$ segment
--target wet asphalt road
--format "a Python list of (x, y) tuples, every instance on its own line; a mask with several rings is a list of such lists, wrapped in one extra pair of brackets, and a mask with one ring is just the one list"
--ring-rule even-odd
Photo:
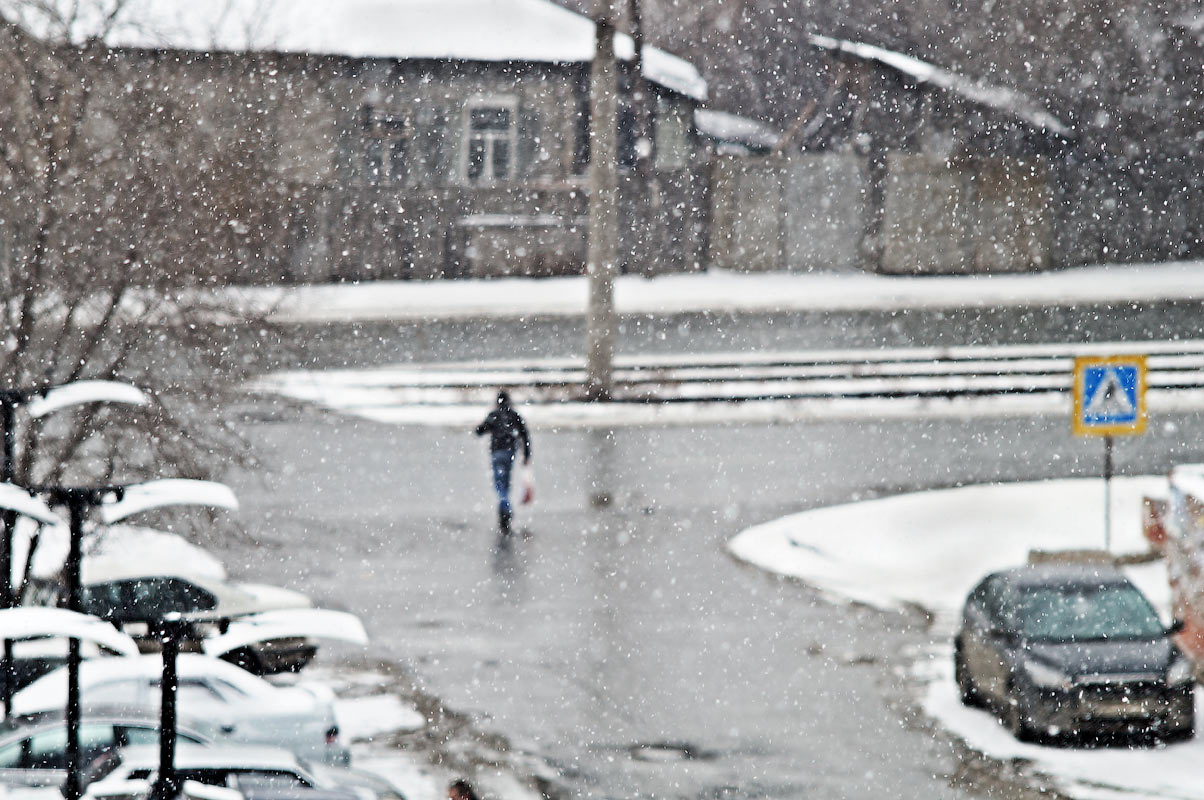
[[(1029, 342), (1141, 341), (1204, 338), (1204, 308), (1200, 303), (1172, 303), (959, 310), (765, 314), (738, 316), (727, 314), (684, 314), (665, 317), (622, 317), (616, 346), (620, 353), (743, 352), (761, 350), (793, 350), (1006, 344)], [(550, 317), (525, 320), (475, 320), (362, 324), (314, 329), (301, 326), (268, 331), (259, 326), (214, 333), (215, 344), (227, 347), (252, 369), (359, 367), (404, 362), (581, 356), (585, 336), (579, 319)], [(162, 360), (158, 348), (150, 356)]]
[[(899, 674), (929, 642), (922, 618), (832, 605), (806, 587), (747, 568), (726, 555), (723, 544), (745, 527), (809, 507), (919, 488), (991, 480), (1093, 474), (1099, 469), (1099, 443), (1074, 440), (1063, 421), (1026, 419), (658, 428), (603, 432), (537, 432), (538, 502), (518, 523), (531, 534), (504, 551), (496, 547), (484, 443), (461, 431), (386, 426), (327, 414), (284, 409), (264, 400), (249, 413), (246, 430), (263, 451), (264, 469), (231, 479), (244, 503), (241, 519), (257, 542), (227, 544), (226, 558), (249, 577), (306, 591), (322, 604), (360, 612), (374, 638), (370, 653), (404, 664), (448, 706), (473, 715), (480, 727), (555, 765), (569, 794), (582, 797), (735, 798), (838, 798), (1015, 796), (1023, 791), (965, 781), (962, 755), (916, 716)], [(535, 341), (530, 326), (489, 327), (490, 337), (462, 322), (444, 347), (430, 343), (388, 352), (380, 335), (337, 330), (271, 356), (275, 364), (393, 361), (494, 355)], [(1200, 418), (1156, 419), (1147, 437), (1117, 442), (1119, 472), (1158, 472), (1179, 461), (1204, 459)], [(756, 319), (725, 334), (708, 328), (701, 348), (836, 346), (815, 336), (776, 337), (777, 325)], [(681, 745), (694, 758), (650, 761), (640, 745)], [(893, 338), (886, 333), (847, 336), (846, 345)], [(1096, 334), (1123, 339), (1125, 320)], [(563, 338), (531, 345), (554, 352)], [(1163, 320), (1160, 326), (1190, 329), (1184, 320)], [(627, 337), (626, 350), (648, 351)]]

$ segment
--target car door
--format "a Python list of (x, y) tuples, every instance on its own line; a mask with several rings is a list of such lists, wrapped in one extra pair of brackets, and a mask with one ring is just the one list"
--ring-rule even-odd
[(990, 699), (990, 690), (988, 678), (991, 670), (991, 663), (994, 657), (989, 634), (992, 625), (987, 609), (987, 597), (992, 579), (988, 578), (979, 584), (970, 595), (963, 612), (962, 653), (965, 664), (976, 688)]
[[(66, 749), (67, 738), (65, 724), (61, 723), (43, 728), (0, 749), (0, 782), (11, 785), (44, 786), (61, 783), (65, 777), (67, 764)], [(85, 766), (115, 747), (116, 741), (114, 726), (110, 723), (83, 723), (80, 728), (81, 762)]]
[(984, 607), (987, 625), (984, 631), (984, 645), (982, 669), (984, 689), (996, 703), (1007, 703), (1011, 659), (1008, 652), (1014, 641), (1014, 616), (1011, 610), (1011, 587), (1003, 576), (998, 576), (989, 583), (984, 600)]

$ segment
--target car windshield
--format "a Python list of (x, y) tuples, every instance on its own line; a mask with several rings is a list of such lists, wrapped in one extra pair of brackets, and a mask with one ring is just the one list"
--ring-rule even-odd
[(1116, 584), (1104, 586), (1036, 587), (1021, 592), (1018, 613), (1019, 628), (1024, 636), (1031, 639), (1060, 641), (1073, 640), (1136, 639), (1155, 638), (1163, 634), (1164, 630), (1153, 608), (1141, 592), (1131, 585)]

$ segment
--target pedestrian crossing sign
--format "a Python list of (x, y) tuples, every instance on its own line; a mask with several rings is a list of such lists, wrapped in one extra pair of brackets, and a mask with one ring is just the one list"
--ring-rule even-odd
[(1077, 435), (1111, 436), (1144, 433), (1148, 421), (1145, 397), (1147, 368), (1146, 356), (1083, 357), (1075, 358), (1073, 431)]

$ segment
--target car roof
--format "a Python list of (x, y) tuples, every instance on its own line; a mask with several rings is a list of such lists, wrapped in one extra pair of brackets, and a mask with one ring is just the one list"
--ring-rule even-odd
[[(137, 656), (88, 659), (82, 665), (81, 676), (91, 682), (123, 678), (148, 678), (157, 679), (162, 675), (163, 663), (161, 655), (152, 653)], [(249, 681), (260, 683), (262, 679), (229, 662), (199, 653), (179, 653), (177, 661), (177, 669), (180, 679), (205, 676), (226, 677), (233, 681)], [(49, 675), (65, 673), (66, 667), (61, 667)]]
[[(161, 678), (163, 667), (162, 657), (156, 653), (138, 656), (89, 659), (80, 666), (81, 685), (86, 688), (113, 681), (128, 680), (151, 682)], [(244, 693), (255, 696), (266, 695), (278, 688), (263, 679), (231, 663), (209, 656), (193, 653), (181, 653), (176, 664), (180, 680), (208, 678), (218, 679), (233, 685)], [(14, 697), (18, 710), (37, 705), (35, 699), (49, 695), (57, 697), (63, 694), (66, 670), (64, 666), (42, 676), (17, 692)]]
[(82, 583), (86, 586), (117, 581), (147, 579), (172, 579), (190, 583), (213, 592), (235, 592), (240, 591), (226, 580), (199, 572), (191, 572), (177, 565), (169, 569), (161, 564), (143, 564), (116, 559), (105, 559), (89, 562), (87, 571), (82, 577)]
[[(159, 709), (119, 704), (86, 704), (81, 707), (81, 722), (150, 723), (156, 726), (160, 723)], [(65, 721), (65, 710), (55, 709), (18, 715), (0, 722), (0, 740), (23, 734), (29, 730), (47, 724)], [(177, 716), (177, 727), (192, 735), (212, 738), (212, 732), (205, 733), (213, 725), (185, 714)]]
[(1045, 563), (1024, 565), (1001, 571), (993, 574), (1003, 578), (1013, 586), (1024, 588), (1049, 587), (1093, 587), (1119, 585), (1132, 585), (1126, 575), (1117, 567), (1105, 564), (1084, 564)]
[[(176, 769), (265, 769), (270, 770), (305, 771), (295, 755), (283, 748), (242, 744), (234, 745), (217, 744), (201, 746), (189, 743), (178, 743), (175, 754)], [(122, 756), (122, 766), (132, 768), (158, 768), (160, 753), (158, 745), (136, 745), (124, 748)]]

